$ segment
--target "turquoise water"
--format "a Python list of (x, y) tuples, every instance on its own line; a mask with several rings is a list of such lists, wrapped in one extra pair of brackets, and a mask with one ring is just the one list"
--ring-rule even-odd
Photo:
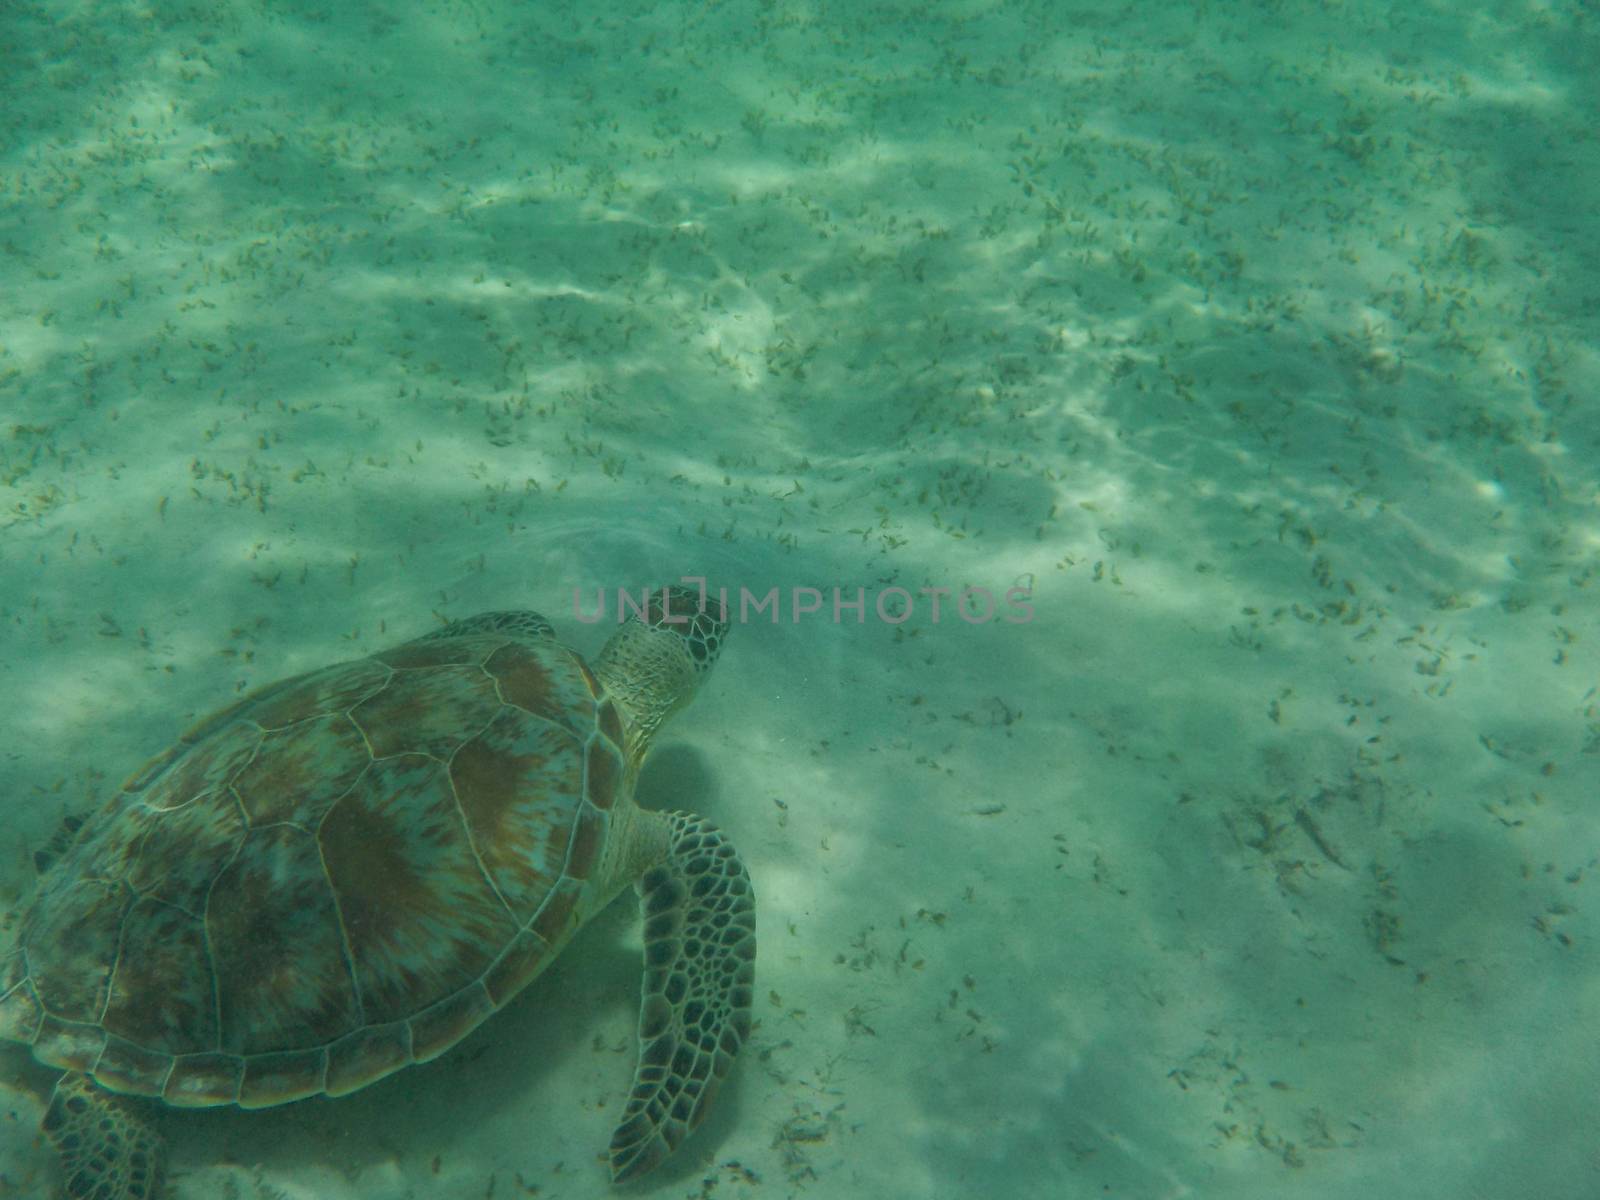
[[(641, 803), (704, 812), (739, 845), (758, 895), (757, 1027), (711, 1117), (639, 1195), (1582, 1198), (1598, 1190), (1595, 909), (1600, 751), (1598, 226), (1600, 53), (1591, 5), (869, 3), (242, 5), (17, 3), (0, 12), (0, 812), (0, 900), (15, 909), (34, 882), (30, 853), (204, 713), (280, 676), (377, 651), (484, 609), (537, 608), (585, 655), (600, 648), (592, 596), (695, 576), (779, 605), (743, 615), (704, 694), (668, 729), (638, 786)], [(641, 934), (625, 896), (516, 1001), (447, 1055), (336, 1102), (155, 1114), (177, 1200), (605, 1196), (604, 1151), (631, 1084)], [(58, 1168), (35, 1131), (55, 1073), (0, 1047), (0, 1193), (49, 1196)], [(993, 619), (966, 619), (923, 588), (996, 597)]]

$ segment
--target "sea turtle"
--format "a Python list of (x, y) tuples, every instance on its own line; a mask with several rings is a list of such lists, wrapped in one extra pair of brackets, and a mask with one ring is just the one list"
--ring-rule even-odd
[(753, 895), (746, 869), (724, 834), (692, 813), (642, 811), (632, 799), (637, 772), (662, 722), (689, 702), (715, 661), (729, 628), (722, 608), (685, 589), (662, 589), (620, 626), (591, 667), (534, 612), (490, 612), (388, 650), (271, 685), (203, 721), (135, 775), (45, 866), (0, 966), (0, 1036), (29, 1044), (40, 1062), (66, 1069), (47, 1107), (43, 1128), (62, 1156), (72, 1200), (151, 1200), (159, 1188), (160, 1146), (133, 1095), (180, 1106), (268, 1107), (318, 1095), (341, 1096), (447, 1050), (540, 974), (579, 927), (633, 881), (644, 912), (644, 969), (635, 1080), (608, 1151), (616, 1182), (652, 1170), (699, 1124), (749, 1031), (755, 949)]

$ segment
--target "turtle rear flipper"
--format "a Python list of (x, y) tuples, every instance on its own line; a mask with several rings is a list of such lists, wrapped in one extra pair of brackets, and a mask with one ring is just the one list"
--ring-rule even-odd
[(71, 1071), (59, 1080), (41, 1127), (61, 1156), (68, 1200), (154, 1200), (158, 1193), (161, 1152), (160, 1138), (131, 1104), (99, 1088), (83, 1074)]
[(667, 861), (646, 871), (638, 883), (643, 908), (645, 968), (638, 1033), (639, 1057), (633, 1088), (609, 1149), (613, 1180), (618, 1183), (649, 1171), (671, 1153), (700, 1122), (750, 1030), (755, 951), (754, 901), (749, 876), (733, 847), (714, 825), (689, 813), (661, 814), (669, 824), (670, 850)]

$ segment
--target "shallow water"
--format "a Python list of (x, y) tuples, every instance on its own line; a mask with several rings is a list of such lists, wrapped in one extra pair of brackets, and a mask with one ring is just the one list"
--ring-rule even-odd
[[(638, 790), (643, 804), (703, 811), (739, 844), (758, 893), (757, 1027), (714, 1114), (640, 1194), (892, 1196), (1585, 1196), (1594, 1189), (1597, 983), (1592, 887), (1600, 761), (1595, 277), (1595, 41), (1583, 5), (1245, 4), (1215, 8), (1001, 3), (520, 5), (490, 0), (405, 7), (11, 3), (0, 16), (0, 680), (0, 896), (13, 908), (32, 884), (29, 854), (207, 711), (280, 676), (373, 652), (484, 609), (539, 608), (587, 655), (608, 633), (573, 618), (573, 589), (638, 589), (687, 575), (781, 602), (738, 623), (709, 687), (666, 732)], [(262, 1111), (157, 1112), (176, 1200), (605, 1195), (603, 1152), (630, 1085), (640, 932), (625, 896), (513, 1004), (449, 1054), (347, 1098)], [(53, 1073), (0, 1046), (0, 1192), (47, 1196), (57, 1167), (34, 1131)], [(921, 589), (1031, 589), (1031, 621), (967, 621)], [(916, 599), (906, 621), (875, 601), (897, 587)]]

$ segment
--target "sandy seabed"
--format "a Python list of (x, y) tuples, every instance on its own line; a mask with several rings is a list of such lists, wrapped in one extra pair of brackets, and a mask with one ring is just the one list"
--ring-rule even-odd
[[(1587, 1197), (1600, 1188), (1595, 905), (1600, 528), (1594, 35), (1582, 4), (1125, 6), (1036, 3), (756, 4), (315, 6), (12, 3), (0, 17), (0, 690), (0, 893), (12, 908), (32, 883), (30, 853), (202, 714), (273, 678), (371, 652), (483, 609), (540, 608), (586, 654), (606, 633), (575, 618), (572, 594), (698, 576), (758, 594), (816, 588), (824, 608), (741, 623), (708, 689), (666, 735), (639, 787), (645, 805), (695, 808), (730, 831), (759, 896), (758, 1026), (717, 1112), (636, 1195), (892, 1197)], [(624, 897), (515, 1003), (448, 1055), (335, 1103), (159, 1115), (175, 1200), (496, 1200), (607, 1195), (602, 1155), (631, 1079), (640, 933)], [(0, 1047), (0, 1191), (43, 1197), (58, 1179), (35, 1128), (52, 1074)], [(1029, 590), (1031, 621), (935, 619), (924, 588)], [(883, 620), (872, 598), (898, 587), (918, 598), (908, 620)]]

